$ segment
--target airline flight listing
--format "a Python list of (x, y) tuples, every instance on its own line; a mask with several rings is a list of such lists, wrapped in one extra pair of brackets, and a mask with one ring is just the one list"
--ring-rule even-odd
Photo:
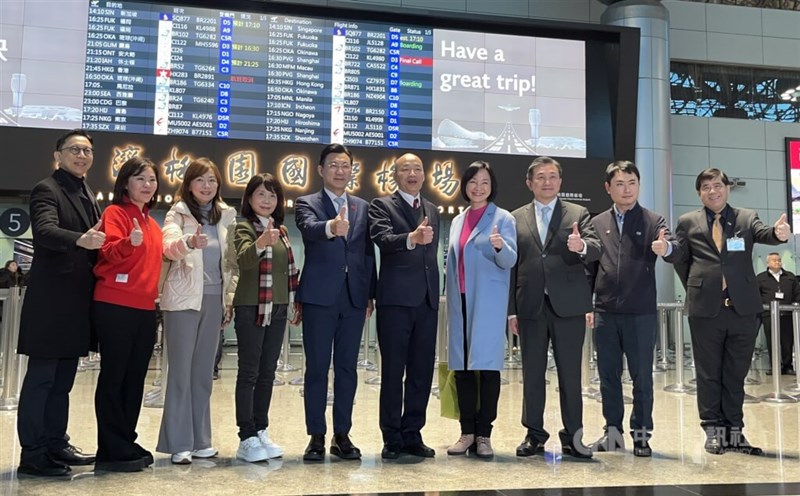
[(339, 142), (348, 145), (431, 149), (433, 77), (433, 29), (380, 23), (204, 9), (129, 2), (91, 0), (89, 11), (82, 126), (86, 129), (155, 134), (315, 143)]

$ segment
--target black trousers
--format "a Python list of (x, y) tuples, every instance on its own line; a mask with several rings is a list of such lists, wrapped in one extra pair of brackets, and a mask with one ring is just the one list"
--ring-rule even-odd
[(547, 351), (551, 342), (557, 369), (561, 415), (564, 428), (559, 434), (562, 444), (570, 444), (582, 435), (581, 365), (583, 343), (585, 338), (585, 316), (560, 317), (555, 312), (546, 296), (543, 309), (538, 319), (518, 319), (522, 350), (523, 378), (523, 406), (522, 423), (528, 430), (528, 436), (543, 444), (549, 437), (549, 433), (544, 429), (544, 412), (546, 396), (545, 376), (547, 365)]
[(17, 429), (22, 450), (20, 455), (23, 460), (51, 451), (56, 451), (67, 446), (67, 429), (69, 410), (69, 394), (72, 388), (77, 370), (78, 358), (50, 359), (29, 357), (27, 371), (21, 389), (17, 415)]
[(434, 368), (438, 313), (425, 302), (417, 307), (381, 306), (377, 307), (377, 333), (382, 359), (379, 422), (385, 444), (393, 446), (413, 445), (422, 442), (421, 431), (426, 422), (426, 412), (430, 395)]
[(730, 307), (722, 307), (717, 317), (709, 318), (689, 317), (689, 320), (697, 380), (697, 403), (702, 427), (708, 430), (712, 428), (740, 428), (744, 426), (743, 419), (744, 381), (749, 369), (758, 330), (758, 314), (739, 315)]
[(237, 337), (238, 355), (238, 368), (235, 392), (236, 420), (241, 441), (257, 435), (258, 431), (266, 429), (269, 425), (268, 414), (272, 396), (276, 369), (282, 346), (287, 320), (287, 304), (273, 304), (270, 325), (263, 327), (256, 324), (258, 306), (235, 306), (235, 329)]
[(136, 428), (140, 414), (145, 380), (156, 337), (157, 319), (155, 310), (143, 310), (101, 302), (94, 302), (92, 313), (102, 359), (95, 396), (95, 406), (98, 429), (98, 440), (97, 461), (118, 461), (133, 460), (142, 457), (135, 443), (137, 437)]
[(459, 420), (462, 434), (472, 434), (483, 437), (491, 437), (493, 422), (497, 418), (497, 414), (501, 385), (500, 371), (486, 370), (479, 371), (454, 371), (460, 413)]
[[(782, 370), (793, 368), (793, 364), (792, 360), (794, 340), (793, 339), (793, 322), (791, 313), (780, 313), (780, 362)], [(763, 313), (761, 319), (766, 339), (770, 360), (770, 368), (772, 365), (773, 346), (772, 344), (770, 312)]]
[(624, 407), (622, 386), (623, 356), (627, 359), (628, 367), (633, 383), (633, 408), (629, 423), (634, 439), (647, 439), (653, 428), (653, 360), (657, 329), (657, 314), (621, 314), (605, 312), (596, 312), (596, 343), (598, 364), (598, 373), (601, 381), (602, 409), (606, 424), (605, 429), (615, 428), (621, 434), (624, 415)]

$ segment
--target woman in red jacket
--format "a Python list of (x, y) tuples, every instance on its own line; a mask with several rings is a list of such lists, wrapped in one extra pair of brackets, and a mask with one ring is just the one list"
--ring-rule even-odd
[(99, 471), (130, 472), (140, 471), (153, 463), (152, 454), (136, 443), (136, 428), (141, 406), (145, 379), (156, 336), (156, 301), (161, 263), (162, 238), (160, 227), (148, 214), (150, 208), (155, 204), (158, 191), (158, 178), (156, 166), (149, 159), (134, 157), (123, 164), (116, 180), (112, 204), (103, 213), (101, 221), (106, 237), (94, 269), (97, 280), (94, 294), (93, 319), (102, 358), (95, 398), (95, 405), (98, 430), (98, 447), (95, 469)]

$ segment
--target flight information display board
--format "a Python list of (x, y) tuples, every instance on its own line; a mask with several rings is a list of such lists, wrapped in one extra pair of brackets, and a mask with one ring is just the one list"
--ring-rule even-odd
[(317, 143), (340, 142), (350, 145), (417, 148), (430, 148), (433, 30), (416, 27), (191, 8), (111, 1), (94, 3), (89, 7), (83, 121), (85, 129), (154, 134)]

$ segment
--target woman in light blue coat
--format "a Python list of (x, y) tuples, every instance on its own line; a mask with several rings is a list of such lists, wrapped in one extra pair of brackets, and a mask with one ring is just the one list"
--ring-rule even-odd
[(461, 180), (461, 194), (470, 204), (469, 208), (454, 218), (451, 226), (447, 259), (447, 305), (449, 328), (449, 347), (448, 366), (455, 374), (460, 414), (461, 436), (447, 451), (449, 455), (461, 455), (473, 450), (478, 457), (491, 458), (493, 454), (490, 438), (493, 422), (496, 418), (500, 389), (500, 371), (503, 367), (511, 267), (516, 263), (517, 255), (515, 220), (509, 212), (496, 206), (493, 201), (497, 194), (497, 187), (494, 173), (487, 162), (476, 161), (467, 168)]

